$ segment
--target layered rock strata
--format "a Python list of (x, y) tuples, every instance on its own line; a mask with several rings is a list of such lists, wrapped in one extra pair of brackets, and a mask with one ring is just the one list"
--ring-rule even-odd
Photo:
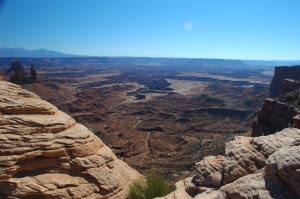
[(265, 99), (264, 103), (261, 109), (257, 114), (257, 119), (255, 123), (253, 124), (252, 135), (254, 137), (264, 135), (268, 135), (281, 130), (288, 127), (293, 127), (294, 125), (294, 117), (299, 114), (299, 112), (295, 107), (291, 105), (272, 98), (269, 98)]
[(289, 199), (300, 198), (300, 130), (293, 128), (287, 128), (275, 134), (253, 138), (249, 137), (237, 137), (232, 141), (226, 144), (226, 152), (225, 156), (210, 156), (197, 163), (195, 167), (196, 175), (179, 182), (176, 185), (176, 190), (167, 196), (159, 199), (251, 199), (261, 198), (268, 199), (274, 198), (279, 199)]
[(36, 95), (14, 84), (0, 80), (0, 194), (0, 198), (19, 199), (40, 199), (44, 198), (51, 199), (81, 198), (90, 199), (122, 199), (126, 198), (128, 186), (134, 179), (140, 178), (140, 174), (116, 157), (110, 149), (96, 136), (85, 127), (77, 123), (68, 115), (59, 110), (48, 102), (42, 100)]
[(282, 83), (284, 80), (285, 79), (300, 80), (300, 66), (294, 66), (290, 67), (286, 66), (281, 66), (275, 68), (274, 76), (271, 83), (270, 88), (270, 93), (271, 97), (275, 97), (279, 96)]
[(290, 79), (284, 79), (284, 80), (281, 85), (280, 87), (280, 91), (279, 95), (283, 95), (292, 91), (297, 90), (295, 89), (300, 89), (300, 81), (298, 81)]

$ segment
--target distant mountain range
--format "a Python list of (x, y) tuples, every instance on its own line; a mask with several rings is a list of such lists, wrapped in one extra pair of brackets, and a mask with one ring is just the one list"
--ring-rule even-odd
[(67, 54), (61, 52), (45, 49), (39, 49), (31, 50), (20, 47), (15, 48), (7, 47), (0, 47), (0, 57), (81, 57), (77, 55)]
[(242, 62), (248, 65), (253, 66), (287, 66), (300, 65), (300, 60), (242, 60)]
[[(225, 67), (228, 66), (234, 66), (238, 67), (245, 66), (265, 66), (267, 67), (272, 66), (288, 65), (286, 66), (296, 65), (300, 65), (300, 60), (250, 60), (228, 59), (218, 59), (196, 58), (175, 58), (153, 57), (96, 57), (102, 61), (108, 59), (112, 59), (116, 61), (134, 64), (140, 63), (141, 64), (145, 64), (150, 62), (157, 65), (168, 65), (172, 66), (179, 65), (194, 65), (199, 66), (203, 65), (208, 66), (216, 66), (216, 65)], [(0, 57), (8, 57), (15, 58), (13, 57), (24, 58), (63, 58), (67, 57), (80, 58), (86, 57), (84, 58), (92, 57), (97, 58), (94, 56), (85, 56), (68, 54), (57, 51), (50, 50), (46, 49), (39, 49), (31, 50), (20, 47), (0, 47)]]

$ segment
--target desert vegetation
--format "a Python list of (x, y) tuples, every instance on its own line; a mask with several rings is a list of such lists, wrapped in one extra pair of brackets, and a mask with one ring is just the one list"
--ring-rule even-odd
[(162, 176), (154, 175), (149, 175), (144, 179), (146, 180), (142, 180), (136, 181), (131, 184), (128, 196), (128, 199), (152, 199), (156, 197), (159, 197), (164, 196), (171, 192), (172, 190), (171, 186), (168, 184)]

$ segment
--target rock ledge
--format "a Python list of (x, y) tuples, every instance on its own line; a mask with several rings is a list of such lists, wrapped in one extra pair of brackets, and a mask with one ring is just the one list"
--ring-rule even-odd
[(116, 157), (110, 149), (96, 136), (85, 127), (77, 123), (68, 115), (62, 112), (48, 102), (42, 100), (36, 95), (14, 84), (3, 81), (0, 81), (0, 189), (0, 194), (1, 198), (17, 199), (39, 199), (43, 198), (52, 199), (79, 198), (90, 199), (122, 199), (126, 198), (128, 185), (131, 181), (140, 177), (141, 175)]
[(225, 156), (212, 156), (206, 157), (195, 165), (196, 174), (195, 176), (184, 180), (177, 183), (176, 190), (167, 196), (159, 199), (252, 199), (258, 199), (256, 198), (269, 199), (273, 198), (280, 199), (289, 199), (300, 198), (300, 130), (295, 128), (287, 128), (272, 135), (257, 137), (253, 138), (249, 137), (237, 137), (232, 141), (227, 143), (225, 149)]

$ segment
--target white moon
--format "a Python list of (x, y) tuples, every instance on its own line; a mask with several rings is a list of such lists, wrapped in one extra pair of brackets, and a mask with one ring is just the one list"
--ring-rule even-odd
[(191, 31), (193, 27), (193, 23), (189, 21), (185, 23), (184, 28), (186, 31)]

